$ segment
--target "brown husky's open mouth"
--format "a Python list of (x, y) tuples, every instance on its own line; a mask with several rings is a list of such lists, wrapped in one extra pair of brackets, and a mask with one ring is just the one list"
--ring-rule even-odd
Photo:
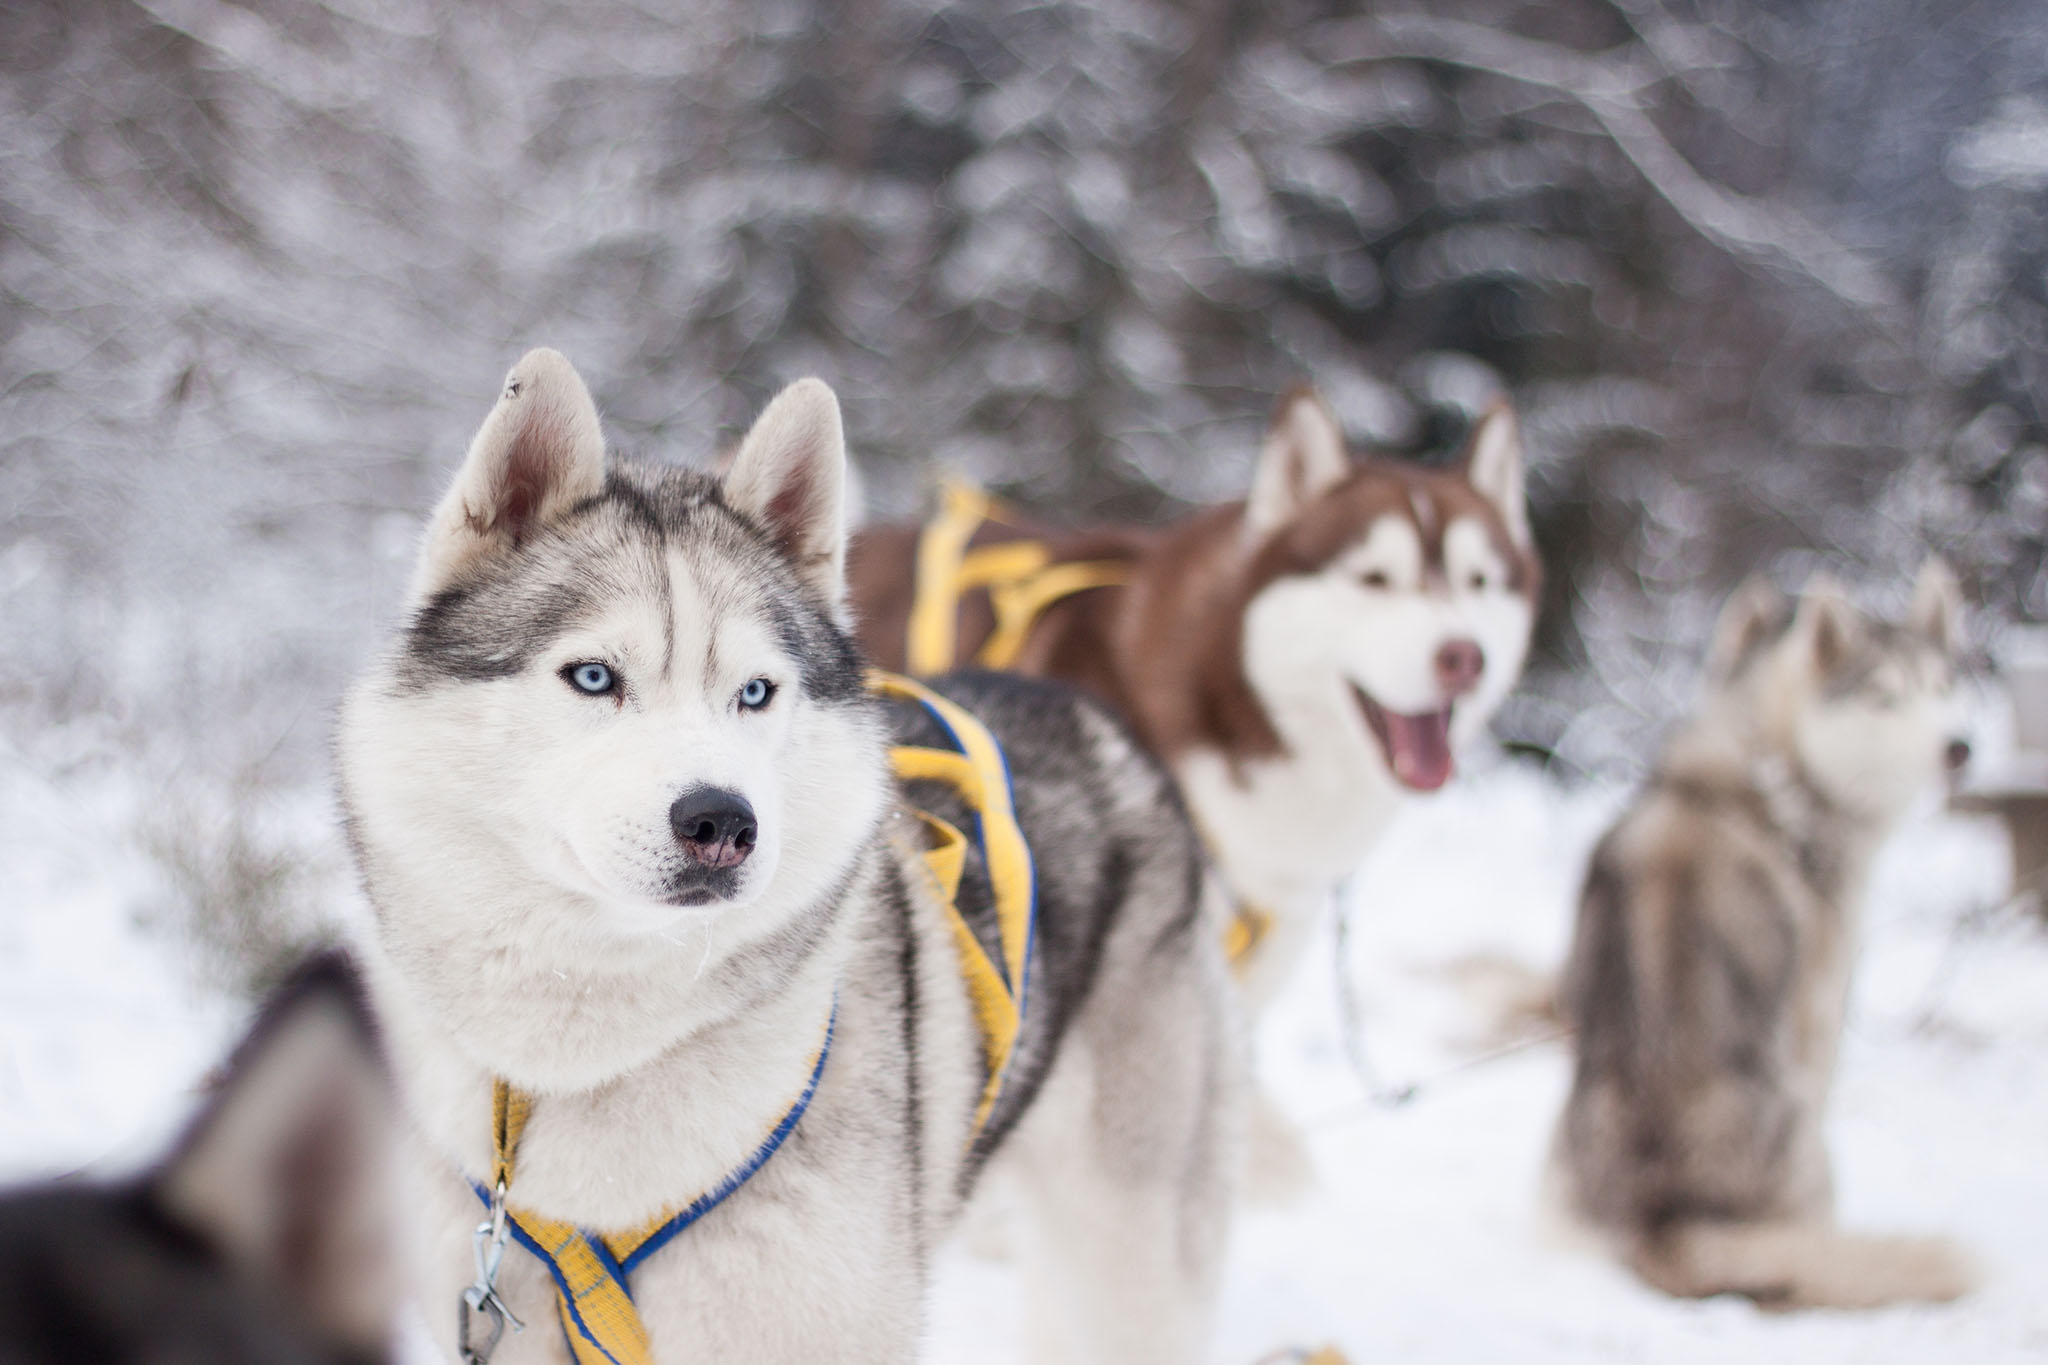
[(1386, 710), (1354, 682), (1350, 684), (1355, 700), (1381, 746), (1391, 770), (1402, 784), (1416, 791), (1432, 791), (1441, 787), (1452, 775), (1454, 763), (1448, 734), (1452, 711), (1449, 703), (1438, 711), (1416, 715), (1404, 715)]

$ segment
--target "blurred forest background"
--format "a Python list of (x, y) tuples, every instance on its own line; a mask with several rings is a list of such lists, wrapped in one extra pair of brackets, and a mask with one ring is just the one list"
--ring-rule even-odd
[(327, 797), (332, 702), (397, 608), (418, 525), (513, 357), (541, 342), (569, 351), (592, 382), (615, 441), (648, 452), (703, 459), (785, 379), (816, 372), (839, 388), (875, 512), (915, 511), (931, 464), (950, 464), (1066, 516), (1155, 516), (1240, 493), (1272, 397), (1305, 377), (1324, 389), (1358, 445), (1439, 459), (1478, 404), (1505, 388), (1526, 415), (1535, 519), (1552, 574), (1538, 658), (1500, 730), (1573, 774), (1634, 772), (1685, 699), (1718, 596), (1759, 565), (1795, 580), (1814, 561), (1898, 587), (1930, 546), (1957, 561), (1988, 625), (2048, 615), (2048, 25), (2034, 0), (1452, 0), (1368, 7), (1301, 0), (475, 0), (8, 0), (0, 56), (0, 814), (84, 799), (172, 888), (151, 912), (193, 924), (229, 972), (262, 971), (346, 884)]

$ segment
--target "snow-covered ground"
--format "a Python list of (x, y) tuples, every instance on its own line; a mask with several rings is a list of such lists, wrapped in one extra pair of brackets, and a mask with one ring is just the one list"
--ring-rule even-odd
[[(1265, 1080), (1310, 1132), (1321, 1184), (1299, 1207), (1248, 1212), (1238, 1227), (1221, 1309), (1216, 1361), (1252, 1362), (1282, 1346), (1338, 1345), (1352, 1361), (1741, 1362), (2040, 1361), (2048, 1345), (2048, 932), (2002, 903), (2007, 877), (2003, 836), (1983, 823), (1929, 815), (1902, 831), (1881, 862), (1830, 1128), (1843, 1221), (1872, 1229), (1943, 1231), (1971, 1245), (1987, 1266), (1985, 1289), (1959, 1306), (1862, 1314), (1769, 1315), (1737, 1300), (1680, 1304), (1641, 1288), (1615, 1267), (1552, 1247), (1538, 1228), (1535, 1193), (1551, 1125), (1568, 1083), (1568, 1052), (1555, 1042), (1455, 1070), (1479, 1046), (1480, 1014), (1442, 968), (1471, 954), (1500, 953), (1546, 967), (1562, 956), (1582, 862), (1626, 793), (1612, 788), (1565, 792), (1523, 768), (1500, 767), (1411, 810), (1351, 886), (1350, 967), (1360, 988), (1369, 1060), (1389, 1087), (1421, 1083), (1406, 1105), (1373, 1107), (1343, 1055), (1328, 935), (1258, 1039)], [(1004, 1275), (959, 1253), (944, 1269), (934, 1361), (1003, 1362), (1020, 1306)]]
[[(1265, 1081), (1311, 1134), (1321, 1186), (1297, 1207), (1247, 1212), (1238, 1228), (1221, 1306), (1215, 1361), (1246, 1365), (1283, 1347), (1338, 1344), (1353, 1361), (1891, 1362), (2040, 1360), (2048, 1351), (2048, 963), (2048, 932), (2002, 902), (2005, 849), (1995, 829), (1946, 816), (1916, 820), (1889, 849), (1879, 872), (1831, 1127), (1843, 1220), (1869, 1229), (1942, 1230), (1972, 1245), (1987, 1266), (1984, 1290), (1953, 1308), (1771, 1316), (1738, 1301), (1678, 1304), (1641, 1289), (1614, 1268), (1547, 1246), (1535, 1225), (1535, 1189), (1549, 1126), (1567, 1083), (1567, 1054), (1553, 1042), (1467, 1068), (1481, 1015), (1442, 968), (1473, 953), (1502, 953), (1548, 967), (1563, 950), (1576, 880), (1587, 850), (1624, 795), (1613, 787), (1565, 791), (1527, 770), (1505, 765), (1471, 779), (1408, 815), (1352, 885), (1350, 967), (1359, 986), (1370, 1059), (1389, 1082), (1420, 1086), (1400, 1107), (1368, 1105), (1341, 1048), (1328, 935), (1257, 1040)], [(145, 798), (86, 734), (69, 763), (0, 752), (0, 1179), (128, 1163), (163, 1140), (247, 1013), (221, 992), (197, 986), (190, 956), (149, 923), (154, 865), (123, 836)], [(1007, 1270), (954, 1253), (943, 1266), (929, 1360), (992, 1365), (1014, 1359), (1020, 1308)]]

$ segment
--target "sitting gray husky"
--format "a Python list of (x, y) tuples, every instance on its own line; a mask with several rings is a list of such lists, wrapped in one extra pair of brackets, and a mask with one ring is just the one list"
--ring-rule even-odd
[(401, 638), (345, 705), (339, 750), (349, 825), (376, 915), (369, 970), (402, 1095), (420, 1134), (427, 1320), (469, 1360), (909, 1361), (916, 1353), (933, 1250), (991, 1162), (1029, 1194), (1021, 1244), (1044, 1355), (1127, 1364), (1198, 1357), (1229, 1204), (1235, 1077), (1219, 904), (1167, 779), (1100, 710), (1051, 685), (994, 677), (876, 689), (851, 641), (844, 586), (843, 443), (837, 399), (815, 379), (785, 389), (743, 439), (724, 477), (607, 457), (591, 396), (563, 356), (542, 349), (519, 360), (429, 526)]
[(16, 1365), (212, 1362), (222, 1365), (363, 1365), (386, 1358), (400, 1283), (398, 1221), (391, 1189), (396, 1142), (388, 1088), (353, 974), (339, 958), (317, 959), (280, 993), (232, 1060), (218, 1093), (165, 1163), (139, 1179), (110, 1187), (61, 1182), (0, 1194), (0, 1362)]
[(1760, 581), (1742, 589), (1724, 611), (1710, 655), (1706, 703), (1669, 745), (1645, 791), (1596, 849), (1584, 886), (1560, 1001), (1577, 1030), (1575, 1079), (1553, 1148), (1552, 1184), (1571, 1214), (1652, 1285), (1679, 1296), (1737, 1293), (1774, 1307), (1868, 1307), (1900, 1300), (1950, 1300), (1969, 1288), (1968, 1260), (1944, 1239), (1853, 1235), (1835, 1228), (1823, 1127), (1855, 951), (1857, 917), (1873, 855), (1898, 817), (1968, 752), (1946, 723), (1959, 599), (1953, 578), (1938, 560), (1921, 572), (1905, 626), (1869, 619), (1825, 582), (1808, 585), (1795, 608)]

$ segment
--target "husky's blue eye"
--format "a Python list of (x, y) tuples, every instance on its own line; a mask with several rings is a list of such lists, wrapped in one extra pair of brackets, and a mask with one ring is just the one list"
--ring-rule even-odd
[(776, 686), (765, 678), (755, 678), (746, 683), (739, 693), (739, 703), (744, 709), (758, 710), (766, 707), (776, 692)]
[(574, 664), (563, 670), (564, 675), (573, 687), (587, 695), (605, 695), (615, 691), (617, 680), (612, 670), (605, 664), (593, 661)]

